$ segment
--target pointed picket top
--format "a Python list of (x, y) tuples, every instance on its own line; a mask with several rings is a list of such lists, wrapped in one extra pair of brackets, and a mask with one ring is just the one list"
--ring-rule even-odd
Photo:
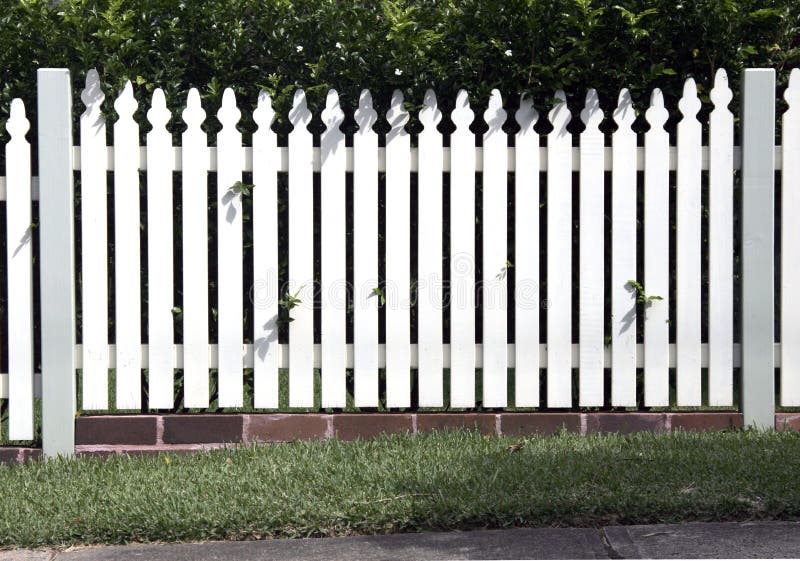
[(725, 70), (721, 68), (717, 70), (715, 77), (714, 86), (710, 93), (710, 98), (714, 105), (714, 111), (720, 111), (730, 113), (728, 106), (733, 97), (733, 93), (730, 89), (727, 74)]
[(25, 141), (25, 135), (30, 128), (30, 123), (26, 117), (24, 105), (20, 98), (14, 98), (11, 103), (9, 118), (6, 123), (6, 129), (11, 137), (11, 142), (18, 140)]
[(306, 96), (304, 90), (299, 89), (294, 92), (293, 104), (289, 114), (289, 120), (295, 128), (292, 132), (297, 132), (299, 126), (306, 132), (308, 132), (307, 127), (311, 121), (312, 115), (308, 108)]
[(469, 101), (469, 93), (464, 89), (460, 89), (456, 97), (455, 107), (451, 114), (451, 119), (455, 125), (457, 130), (461, 130), (463, 128), (468, 128), (474, 120), (474, 113), (471, 109)]
[(182, 111), (182, 119), (186, 124), (189, 130), (199, 128), (205, 120), (206, 114), (202, 107), (199, 92), (196, 88), (191, 88), (189, 92), (188, 92), (186, 108)]
[(597, 130), (603, 119), (603, 113), (600, 107), (599, 101), (599, 97), (596, 90), (592, 88), (587, 91), (584, 108), (580, 114), (581, 119), (585, 126), (587, 131), (593, 130)]
[(373, 107), (373, 100), (370, 92), (366, 89), (361, 91), (359, 99), (359, 106), (355, 112), (354, 117), (359, 129), (357, 134), (366, 134), (372, 132), (372, 128), (377, 121), (377, 113)]
[(335, 131), (339, 132), (339, 128), (344, 121), (345, 115), (340, 105), (340, 101), (337, 90), (331, 89), (328, 93), (326, 99), (326, 105), (321, 114), (321, 119), (326, 127), (326, 134)]
[(133, 120), (133, 115), (138, 108), (138, 104), (133, 94), (133, 89), (131, 81), (129, 79), (125, 84), (123, 90), (114, 102), (114, 107), (119, 117), (119, 121), (128, 120)]
[(519, 134), (534, 133), (533, 128), (539, 117), (538, 111), (534, 108), (532, 97), (522, 93), (520, 101), (519, 107), (515, 114), (515, 121), (519, 124), (520, 128)]
[(386, 119), (392, 129), (387, 134), (387, 139), (407, 135), (407, 131), (405, 130), (405, 126), (408, 122), (410, 117), (409, 113), (404, 109), (404, 96), (400, 90), (396, 89), (393, 93), (389, 108), (386, 114)]
[(272, 105), (272, 100), (270, 95), (267, 91), (261, 90), (258, 95), (257, 106), (253, 113), (253, 118), (259, 129), (265, 128), (270, 129), (276, 117), (276, 113)]
[(623, 88), (619, 93), (617, 107), (612, 115), (615, 122), (619, 127), (619, 130), (630, 130), (636, 118), (632, 100), (629, 90), (627, 88)]
[(102, 119), (101, 108), (102, 104), (105, 99), (105, 96), (102, 90), (99, 75), (96, 69), (93, 68), (87, 73), (85, 83), (85, 88), (81, 93), (80, 97), (86, 108), (83, 114), (84, 117), (96, 119)]
[(652, 129), (663, 129), (664, 126), (669, 117), (669, 113), (664, 104), (663, 92), (659, 88), (655, 88), (651, 94), (650, 106), (645, 113), (645, 117)]
[(683, 95), (678, 104), (679, 109), (684, 118), (691, 118), (695, 117), (701, 108), (702, 104), (698, 97), (696, 85), (693, 78), (688, 78), (685, 82), (683, 91)]
[(166, 101), (164, 93), (161, 88), (157, 88), (153, 93), (152, 97), (151, 106), (147, 113), (147, 118), (153, 127), (153, 129), (164, 129), (171, 118), (171, 114), (166, 105)]
[(422, 110), (419, 113), (419, 119), (421, 123), (426, 130), (433, 129), (435, 130), (436, 127), (442, 119), (442, 112), (438, 109), (436, 95), (432, 89), (428, 89), (424, 95), (423, 106)]
[(552, 135), (560, 136), (568, 135), (567, 126), (572, 118), (569, 108), (566, 101), (566, 96), (563, 90), (558, 90), (553, 97), (557, 100), (561, 100), (555, 102), (553, 107), (548, 114), (548, 118), (553, 127)]
[(800, 69), (794, 68), (790, 74), (788, 86), (784, 94), (784, 98), (789, 106), (789, 111), (800, 111)]
[(507, 113), (503, 108), (503, 102), (501, 92), (497, 89), (493, 89), (489, 101), (488, 106), (483, 115), (485, 122), (490, 128), (489, 133), (496, 131), (501, 131), (502, 127), (505, 123), (507, 118)]
[(236, 131), (236, 126), (241, 118), (241, 111), (237, 108), (235, 94), (232, 88), (226, 88), (223, 93), (223, 96), (221, 106), (217, 113), (217, 117), (222, 126), (222, 130), (224, 131), (228, 129)]

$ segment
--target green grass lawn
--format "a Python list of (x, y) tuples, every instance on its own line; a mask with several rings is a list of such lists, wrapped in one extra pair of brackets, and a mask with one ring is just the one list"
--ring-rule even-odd
[(92, 458), (31, 463), (23, 466), (0, 466), (0, 544), (6, 547), (131, 542), (319, 536), (518, 526), (554, 526), (800, 517), (800, 434), (745, 431), (597, 436), (560, 435), (522, 439), (483, 437), (475, 432), (454, 432), (388, 436), (372, 441), (343, 442), (335, 440), (246, 447), (179, 456)]

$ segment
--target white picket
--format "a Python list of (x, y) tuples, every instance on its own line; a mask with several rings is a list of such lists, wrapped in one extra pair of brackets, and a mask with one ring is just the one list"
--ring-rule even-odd
[(701, 107), (694, 80), (690, 77), (685, 83), (682, 97), (678, 105), (683, 118), (677, 125), (677, 148), (678, 152), (676, 198), (676, 276), (677, 394), (678, 406), (701, 406), (701, 126), (696, 116)]
[(321, 137), (321, 208), (325, 210), (321, 214), (321, 348), (322, 406), (343, 408), (346, 404), (345, 349), (347, 293), (346, 286), (345, 136), (340, 127), (345, 117), (340, 105), (338, 94), (334, 89), (327, 94), (326, 107), (322, 114), (322, 121), (327, 126)]
[(648, 292), (662, 298), (649, 301), (644, 310), (644, 397), (645, 407), (669, 406), (669, 227), (669, 136), (664, 127), (670, 113), (665, 109), (662, 92), (655, 88), (651, 95), (651, 102), (645, 116), (651, 128), (645, 133), (644, 210), (644, 286)]
[(312, 407), (314, 402), (313, 353), (313, 321), (313, 148), (311, 132), (307, 129), (312, 116), (308, 109), (305, 93), (301, 88), (295, 92), (289, 119), (294, 128), (289, 135), (289, 282), (288, 293), (300, 300), (288, 313), (292, 320), (289, 325), (289, 401), (290, 407)]
[(410, 117), (404, 109), (403, 94), (395, 89), (385, 118), (391, 127), (386, 136), (386, 221), (386, 280), (385, 285), (386, 309), (386, 407), (408, 407), (410, 403), (410, 240), (410, 136), (404, 128)]
[(427, 90), (419, 116), (420, 121), (424, 128), (418, 135), (419, 157), (418, 188), (418, 246), (417, 323), (419, 362), (418, 375), (419, 407), (438, 407), (443, 405), (443, 385), (442, 256), (442, 206), (443, 154), (442, 135), (436, 128), (442, 118), (433, 90)]
[(367, 89), (360, 93), (359, 106), (354, 116), (359, 128), (353, 138), (354, 171), (353, 176), (353, 205), (354, 243), (353, 247), (354, 309), (354, 402), (357, 407), (377, 407), (379, 403), (378, 372), (378, 313), (379, 295), (375, 290), (378, 285), (378, 138), (372, 128), (377, 120), (377, 113), (373, 108), (372, 96)]
[(17, 98), (11, 101), (9, 118), (6, 122), (6, 129), (11, 137), (5, 148), (6, 164), (6, 213), (7, 261), (8, 367), (9, 371), (8, 392), (9, 397), (8, 412), (9, 421), (7, 437), (11, 440), (33, 440), (34, 433), (33, 313), (32, 252), (31, 187), (31, 164), (30, 145), (25, 137), (30, 127), (22, 100)]
[(131, 82), (127, 81), (121, 93), (113, 104), (119, 118), (114, 125), (114, 148), (115, 290), (116, 313), (115, 324), (116, 346), (116, 405), (118, 409), (139, 409), (141, 405), (141, 316), (140, 239), (139, 128), (133, 117), (138, 105), (134, 97)]
[(108, 366), (109, 362), (108, 339), (108, 320), (107, 191), (106, 123), (100, 109), (105, 98), (102, 91), (98, 72), (94, 68), (87, 73), (85, 88), (80, 95), (86, 109), (80, 118), (81, 190), (81, 287), (82, 319), (81, 323), (82, 341), (82, 394), (81, 405), (84, 410), (108, 409)]
[(507, 149), (507, 137), (502, 128), (508, 115), (503, 108), (501, 93), (495, 89), (491, 94), (484, 119), (489, 128), (483, 135), (484, 161), (483, 184), (483, 270), (482, 288), (483, 336), (483, 406), (488, 407), (506, 407), (507, 401), (507, 288), (508, 279), (507, 232), (508, 228), (507, 211), (507, 176), (508, 172)]
[(708, 378), (708, 403), (714, 406), (733, 406), (733, 234), (733, 115), (727, 107), (734, 96), (728, 86), (728, 78), (724, 69), (718, 69), (715, 78), (714, 87), (709, 94), (715, 107), (709, 118), (709, 235), (708, 341), (709, 355)]
[(570, 407), (572, 403), (572, 302), (570, 291), (564, 289), (572, 284), (571, 252), (572, 240), (572, 136), (566, 129), (571, 117), (564, 92), (560, 90), (555, 93), (556, 102), (548, 115), (554, 130), (548, 135), (547, 156), (548, 166), (547, 189), (547, 358), (547, 407)]
[(579, 219), (580, 226), (579, 303), (579, 405), (584, 406), (602, 406), (604, 381), (604, 250), (604, 135), (598, 128), (604, 117), (596, 90), (590, 89), (587, 93), (584, 107), (580, 116), (586, 127), (580, 136)]
[(636, 241), (637, 225), (636, 210), (637, 194), (636, 169), (628, 163), (636, 157), (636, 136), (631, 127), (636, 117), (629, 91), (624, 88), (619, 95), (617, 107), (613, 115), (618, 128), (612, 136), (612, 248), (611, 296), (612, 300), (611, 335), (612, 368), (611, 399), (612, 406), (636, 407), (636, 346), (637, 292), (629, 281), (636, 280)]
[(276, 116), (269, 94), (262, 90), (258, 97), (258, 105), (252, 116), (258, 128), (253, 134), (253, 246), (254, 280), (252, 295), (254, 334), (254, 407), (259, 408), (277, 408), (279, 404), (278, 351), (278, 243), (277, 170), (278, 164), (277, 135), (270, 128)]
[(206, 408), (209, 404), (209, 353), (208, 316), (209, 312), (208, 293), (208, 221), (207, 217), (208, 199), (207, 173), (209, 166), (209, 157), (206, 133), (200, 128), (207, 115), (201, 106), (199, 92), (193, 88), (189, 91), (186, 108), (182, 111), (182, 118), (188, 127), (182, 135), (182, 195), (183, 253), (182, 257), (183, 279), (183, 325), (184, 359), (183, 363), (184, 405), (190, 408)]
[(794, 68), (790, 74), (789, 85), (784, 94), (784, 98), (790, 107), (782, 116), (782, 136), (783, 164), (781, 185), (782, 207), (781, 230), (781, 372), (781, 405), (785, 407), (800, 405), (800, 301), (794, 297), (794, 292), (800, 281), (800, 196), (800, 69)]
[(539, 273), (539, 184), (540, 158), (539, 137), (534, 128), (539, 116), (530, 97), (522, 96), (515, 118), (520, 127), (515, 140), (515, 242), (514, 246), (515, 296), (515, 406), (520, 407), (538, 407), (540, 403), (539, 386), (540, 354), (539, 305), (540, 292)]
[(450, 177), (450, 294), (449, 298), (450, 326), (450, 403), (452, 407), (475, 407), (475, 226), (476, 220), (475, 197), (475, 134), (468, 128), (474, 119), (474, 112), (470, 109), (468, 91), (459, 90), (451, 117), (456, 129), (450, 136), (451, 160), (459, 163), (452, 167)]
[(241, 184), (244, 159), (241, 133), (235, 128), (242, 115), (236, 105), (235, 94), (231, 88), (226, 88), (223, 94), (222, 103), (217, 115), (222, 128), (217, 135), (217, 217), (218, 277), (217, 281), (219, 361), (218, 376), (218, 399), (220, 407), (241, 407), (243, 403), (243, 314), (242, 199), (241, 188), (236, 188), (237, 183)]
[[(701, 104), (693, 79), (685, 80), (674, 149), (664, 128), (668, 115), (660, 90), (653, 90), (643, 148), (637, 148), (632, 101), (624, 89), (613, 117), (618, 127), (607, 150), (599, 125), (603, 118), (596, 92), (589, 90), (581, 117), (586, 126), (576, 150), (567, 127), (572, 117), (562, 91), (548, 116), (554, 128), (544, 149), (533, 127), (539, 117), (528, 98), (521, 99), (515, 148), (508, 149), (501, 95), (494, 89), (484, 118), (489, 127), (478, 150), (470, 126), (474, 118), (465, 90), (457, 96), (450, 147), (445, 149), (437, 127), (442, 117), (433, 91), (425, 92), (418, 149), (411, 149), (401, 93), (393, 94), (385, 149), (378, 149), (375, 111), (368, 90), (361, 91), (352, 148), (346, 147), (338, 96), (332, 91), (322, 118), (327, 127), (317, 150), (307, 127), (312, 117), (301, 89), (295, 94), (288, 148), (279, 150), (271, 125), (275, 117), (268, 94), (260, 93), (252, 149), (243, 148), (234, 93), (227, 89), (218, 116), (223, 127), (212, 150), (201, 127), (205, 118), (196, 89), (190, 93), (183, 116), (188, 126), (179, 149), (173, 148), (167, 125), (171, 116), (161, 90), (154, 91), (146, 147), (140, 147), (133, 86), (128, 82), (115, 103), (114, 147), (106, 147), (99, 75), (90, 71), (82, 97), (81, 146), (75, 150), (75, 169), (81, 172), (82, 254), (82, 346), (75, 349), (83, 371), (83, 410), (108, 409), (108, 367), (117, 369), (116, 408), (141, 408), (141, 367), (148, 366), (150, 409), (172, 408), (175, 366), (184, 368), (185, 406), (203, 408), (209, 404), (209, 365), (219, 366), (220, 406), (243, 406), (243, 367), (255, 367), (255, 407), (278, 408), (278, 366), (290, 366), (290, 407), (314, 407), (314, 367), (322, 366), (322, 406), (338, 408), (346, 406), (345, 368), (355, 368), (355, 406), (377, 407), (379, 369), (385, 362), (387, 407), (410, 407), (412, 365), (418, 365), (419, 406), (436, 407), (444, 404), (443, 368), (450, 368), (450, 406), (475, 407), (475, 367), (483, 368), (483, 406), (506, 407), (508, 366), (515, 367), (516, 406), (539, 407), (540, 351), (548, 370), (548, 408), (572, 406), (572, 367), (580, 366), (579, 405), (596, 406), (603, 404), (603, 367), (612, 365), (611, 403), (615, 406), (635, 406), (637, 391), (636, 297), (637, 170), (644, 170), (644, 294), (657, 297), (644, 305), (644, 406), (669, 406), (669, 365), (676, 365), (678, 406), (701, 406), (702, 368), (708, 367), (708, 405), (731, 406), (733, 399), (733, 176), (737, 166), (727, 74), (719, 69), (712, 89), (708, 147), (702, 147)], [(36, 180), (31, 177), (24, 107), (15, 99), (8, 124), (7, 175), (0, 187), (8, 207), (9, 343), (10, 435), (24, 440), (32, 431), (32, 346), (26, 319), (30, 314), (30, 199), (36, 197)], [(800, 71), (794, 70), (784, 96), (790, 108), (783, 116), (782, 149), (774, 161), (782, 173), (781, 371), (782, 405), (800, 405), (800, 324), (794, 319), (800, 312), (790, 297), (800, 264), (797, 185), (800, 181)], [(252, 169), (254, 222), (253, 347), (243, 345), (242, 191), (233, 186)], [(217, 171), (219, 345), (208, 344), (207, 171)], [(183, 347), (174, 345), (172, 171), (183, 174)], [(547, 345), (539, 343), (539, 172), (547, 171)], [(322, 341), (314, 345), (313, 172), (321, 171)], [(410, 177), (418, 172), (418, 345), (410, 343)], [(289, 171), (289, 289), (278, 288), (277, 172)], [(346, 344), (346, 243), (345, 176), (353, 171), (354, 343)], [(147, 172), (148, 346), (141, 343), (139, 170)], [(442, 173), (450, 172), (450, 343), (443, 345)], [(482, 172), (483, 343), (475, 343), (475, 172)], [(114, 170), (115, 230), (115, 345), (108, 345), (107, 172)], [(572, 344), (572, 219), (573, 172), (580, 172), (579, 345)], [(669, 348), (669, 169), (676, 169), (676, 351)], [(702, 169), (709, 171), (708, 345), (701, 344)], [(378, 291), (378, 177), (386, 170), (386, 284)], [(604, 287), (604, 172), (611, 171), (611, 288)], [(514, 264), (507, 262), (507, 172), (516, 172)], [(506, 309), (508, 269), (515, 266), (516, 344), (508, 346)], [(277, 342), (280, 297), (290, 315), (288, 355)], [(605, 292), (612, 296), (611, 350), (603, 349)], [(378, 341), (378, 309), (386, 298), (386, 353)]]
[(151, 109), (147, 112), (147, 118), (154, 128), (147, 134), (147, 213), (148, 269), (148, 409), (172, 409), (174, 400), (173, 349), (174, 342), (173, 289), (173, 221), (172, 162), (170, 158), (172, 146), (172, 137), (165, 127), (172, 116), (166, 106), (164, 92), (159, 88), (153, 92)]

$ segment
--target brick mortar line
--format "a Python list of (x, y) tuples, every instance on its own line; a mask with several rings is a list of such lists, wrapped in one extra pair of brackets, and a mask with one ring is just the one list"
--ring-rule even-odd
[(251, 414), (244, 414), (242, 421), (242, 430), (241, 439), (243, 444), (249, 444), (250, 440), (250, 436)]
[(75, 450), (76, 453), (92, 453), (103, 452), (122, 453), (142, 451), (167, 452), (174, 451), (199, 451), (216, 449), (233, 448), (241, 445), (243, 443), (228, 443), (220, 442), (218, 443), (169, 444), (151, 445), (135, 445), (123, 444), (109, 445), (105, 444), (89, 445), (76, 445)]
[(164, 425), (164, 419), (163, 415), (158, 415), (156, 418), (156, 445), (163, 445)]

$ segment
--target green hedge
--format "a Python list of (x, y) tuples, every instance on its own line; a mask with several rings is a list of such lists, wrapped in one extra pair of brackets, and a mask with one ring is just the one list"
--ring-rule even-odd
[[(364, 86), (372, 90), (379, 110), (385, 109), (393, 88), (403, 89), (410, 104), (420, 104), (425, 88), (434, 87), (447, 105), (459, 88), (468, 88), (478, 106), (485, 103), (491, 88), (500, 88), (512, 108), (520, 91), (532, 92), (540, 106), (548, 103), (555, 89), (562, 88), (579, 104), (587, 87), (599, 89), (604, 107), (613, 107), (619, 88), (629, 86), (637, 103), (645, 103), (653, 86), (661, 87), (669, 97), (679, 94), (684, 77), (695, 76), (705, 97), (715, 70), (722, 66), (730, 72), (734, 89), (742, 67), (771, 66), (781, 71), (800, 63), (800, 3), (795, 0), (390, 0), (65, 0), (50, 7), (50, 0), (0, 0), (0, 123), (6, 119), (9, 101), (17, 96), (33, 101), (36, 67), (69, 67), (79, 88), (89, 68), (97, 67), (110, 92), (120, 89), (126, 79), (132, 79), (142, 100), (156, 87), (163, 88), (176, 115), (189, 87), (198, 87), (213, 114), (225, 87), (232, 86), (248, 103), (254, 103), (260, 87), (273, 93), (279, 110), (286, 112), (294, 89), (302, 85), (310, 94), (311, 105), (318, 107), (328, 87), (336, 88), (350, 105)], [(788, 72), (779, 73), (779, 82), (785, 82)], [(76, 95), (76, 110), (83, 109)]]

